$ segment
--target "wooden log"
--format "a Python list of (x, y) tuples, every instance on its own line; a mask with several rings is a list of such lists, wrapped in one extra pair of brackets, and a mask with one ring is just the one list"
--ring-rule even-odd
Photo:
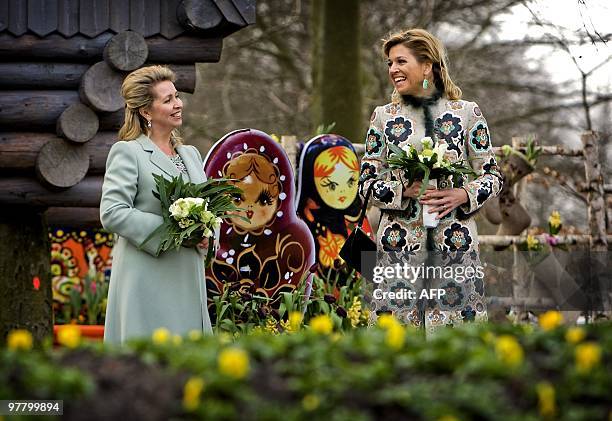
[(70, 106), (61, 114), (57, 122), (57, 134), (62, 137), (70, 141), (78, 143), (83, 143), (88, 141), (97, 133), (99, 126), (99, 120), (95, 112), (85, 105), (78, 103)]
[(233, 0), (234, 5), (248, 25), (256, 23), (256, 0)]
[(588, 202), (588, 219), (590, 230), (592, 237), (591, 250), (601, 252), (607, 251), (608, 246), (605, 221), (606, 217), (606, 210), (604, 196), (604, 182), (599, 159), (599, 138), (598, 134), (592, 131), (587, 131), (580, 137), (584, 148), (585, 181), (588, 186), (587, 200)]
[(30, 90), (39, 89), (73, 89), (78, 87), (80, 79), (89, 67), (87, 64), (69, 63), (47, 63), (25, 62), (0, 63), (0, 89), (5, 89), (9, 90), (22, 89)]
[(129, 31), (124, 31), (116, 35), (109, 41), (104, 50), (103, 56), (105, 61), (114, 69), (120, 71), (131, 71), (140, 67), (146, 62), (148, 55), (148, 46), (143, 36), (137, 32)]
[(124, 75), (112, 69), (106, 62), (102, 61), (95, 64), (88, 69), (82, 77), (79, 89), (79, 94), (82, 101), (96, 111), (105, 112), (114, 112), (120, 110), (125, 104), (120, 92), (121, 86), (123, 82)]
[(75, 103), (79, 102), (78, 93), (74, 91), (69, 91), (59, 90), (57, 91), (4, 91), (0, 97), (0, 127), (4, 130), (10, 130), (14, 129), (23, 130), (37, 130), (47, 128), (54, 132), (57, 120), (63, 111), (69, 106)]
[[(27, 173), (34, 174), (36, 159), (40, 151), (45, 144), (53, 140), (57, 141), (62, 140), (53, 133), (21, 132), (2, 132), (0, 135), (0, 173), (12, 175)], [(89, 167), (88, 174), (99, 174), (104, 172), (106, 160), (110, 149), (117, 140), (117, 131), (106, 131), (104, 132), (99, 132), (89, 141), (82, 145), (89, 158)]]
[(185, 0), (178, 5), (177, 12), (177, 17), (181, 25), (195, 31), (202, 31), (211, 30), (219, 26), (224, 20), (222, 13), (212, 0), (196, 1), (198, 0)]
[(175, 86), (177, 90), (182, 92), (193, 93), (195, 90), (197, 77), (196, 68), (195, 64), (189, 65), (181, 65), (172, 64), (168, 65), (176, 74), (176, 79)]
[[(104, 33), (94, 38), (89, 38), (78, 35), (68, 38), (53, 34), (41, 39), (33, 35), (28, 34), (18, 37), (3, 32), (0, 36), (0, 62), (25, 61), (41, 61), (64, 62), (94, 63), (102, 60), (104, 47), (111, 38), (112, 34)], [(146, 39), (149, 51), (148, 60), (152, 62), (184, 64), (191, 64), (199, 62), (219, 62), (222, 46), (222, 38), (205, 38), (183, 35), (170, 40), (160, 36), (151, 37)]]
[(95, 228), (101, 227), (101, 223), (99, 217), (99, 208), (93, 207), (70, 207), (66, 208), (60, 207), (51, 207), (46, 210), (45, 214), (49, 226), (62, 227)]
[(148, 59), (153, 62), (157, 62), (183, 64), (191, 64), (201, 62), (219, 62), (222, 46), (222, 38), (202, 38), (191, 36), (181, 36), (170, 40), (160, 37), (147, 38), (147, 43), (149, 47), (149, 55)]
[(4, 177), (0, 178), (0, 204), (4, 205), (21, 206), (30, 206), (49, 207), (53, 206), (62, 207), (98, 207), (100, 202), (103, 180), (103, 176), (95, 176), (85, 177), (81, 182), (70, 188), (60, 191), (52, 191), (44, 187), (33, 177), (22, 177)]
[(89, 164), (89, 158), (85, 149), (80, 145), (71, 144), (62, 139), (50, 141), (43, 146), (40, 151), (37, 158), (35, 167), (37, 176), (42, 183), (52, 189), (62, 189), (74, 186), (84, 178), (88, 170)]
[(234, 32), (248, 25), (233, 1), (195, 0), (183, 0), (179, 5), (177, 9), (177, 17), (182, 26), (193, 32), (209, 34), (214, 34), (218, 36), (225, 36)]
[[(5, 131), (21, 130), (26, 131), (44, 131), (55, 132), (57, 120), (65, 109), (69, 106), (80, 102), (78, 92), (61, 90), (53, 91), (23, 91), (4, 91), (0, 97), (0, 128)], [(123, 109), (113, 113), (99, 113), (100, 130), (117, 130), (123, 122)]]

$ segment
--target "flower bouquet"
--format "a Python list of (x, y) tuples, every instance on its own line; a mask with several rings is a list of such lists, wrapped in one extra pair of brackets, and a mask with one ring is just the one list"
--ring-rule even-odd
[[(159, 175), (153, 175), (156, 183), (157, 191), (152, 192), (161, 202), (163, 223), (147, 237), (140, 246), (141, 247), (159, 234), (162, 239), (157, 249), (156, 254), (172, 249), (178, 250), (181, 246), (186, 247), (195, 247), (205, 238), (213, 239), (215, 231), (219, 229), (223, 219), (232, 218), (239, 218), (246, 219), (245, 217), (230, 213), (242, 210), (233, 203), (233, 196), (243, 193), (240, 189), (229, 183), (227, 179), (211, 179), (199, 184), (187, 183), (179, 176), (169, 180)], [(207, 267), (214, 256), (214, 241), (210, 241), (206, 258)]]
[[(391, 143), (388, 144), (391, 154), (387, 160), (388, 167), (387, 171), (392, 171), (397, 169), (402, 170), (407, 178), (410, 186), (416, 180), (422, 180), (422, 186), (419, 192), (419, 196), (423, 194), (429, 184), (437, 187), (437, 179), (446, 178), (452, 176), (457, 184), (456, 180), (460, 177), (467, 175), (476, 175), (475, 171), (463, 161), (451, 162), (444, 156), (447, 149), (447, 144), (437, 144), (433, 147), (433, 140), (429, 137), (424, 137), (421, 142), (423, 148), (420, 152), (412, 145), (407, 145), (401, 148)], [(432, 228), (437, 226), (436, 214), (429, 214), (429, 205), (423, 205), (423, 220), (424, 226)]]

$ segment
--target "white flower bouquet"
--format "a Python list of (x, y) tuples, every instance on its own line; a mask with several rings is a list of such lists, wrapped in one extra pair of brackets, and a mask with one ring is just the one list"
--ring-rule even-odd
[(214, 252), (214, 234), (220, 227), (224, 218), (245, 218), (231, 213), (241, 210), (233, 202), (233, 196), (243, 193), (240, 189), (229, 183), (227, 179), (210, 179), (201, 184), (187, 183), (180, 177), (174, 177), (170, 180), (158, 175), (154, 175), (157, 191), (152, 192), (161, 202), (163, 223), (144, 240), (141, 247), (159, 234), (161, 238), (156, 254), (172, 249), (178, 249), (182, 247), (195, 247), (206, 238), (210, 238), (206, 261), (207, 266), (212, 259)]
[[(444, 143), (439, 143), (434, 146), (433, 140), (429, 137), (425, 137), (421, 140), (422, 150), (420, 151), (412, 145), (407, 145), (401, 148), (391, 143), (388, 144), (391, 154), (387, 160), (388, 169), (384, 172), (400, 169), (407, 179), (410, 186), (416, 180), (422, 180), (422, 185), (419, 192), (419, 196), (423, 194), (428, 185), (437, 185), (436, 180), (446, 178), (450, 176), (456, 180), (460, 177), (468, 175), (476, 176), (476, 172), (468, 165), (463, 161), (451, 162), (445, 155), (448, 146)], [(428, 214), (428, 205), (423, 205), (424, 226), (434, 227), (438, 224), (435, 220), (435, 214)], [(425, 221), (431, 216), (434, 221)]]

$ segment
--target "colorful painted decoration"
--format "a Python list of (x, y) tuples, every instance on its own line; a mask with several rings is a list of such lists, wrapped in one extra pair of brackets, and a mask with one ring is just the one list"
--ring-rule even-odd
[(251, 129), (244, 129), (229, 133), (217, 142), (211, 149), (205, 160), (204, 166), (207, 177), (223, 177), (238, 180), (234, 183), (243, 190), (243, 194), (235, 199), (235, 204), (245, 210), (239, 213), (248, 218), (249, 222), (236, 218), (223, 223), (220, 233), (220, 246), (212, 263), (206, 274), (210, 314), (214, 319), (213, 297), (223, 293), (224, 289), (230, 285), (245, 291), (256, 292), (273, 299), (271, 305), (277, 305), (282, 292), (293, 292), (315, 261), (313, 240), (307, 225), (297, 217), (294, 203), (294, 174), (287, 155), (280, 145), (264, 132)]
[(69, 304), (71, 290), (75, 288), (84, 291), (84, 280), (92, 265), (99, 277), (104, 277), (106, 284), (109, 280), (112, 260), (111, 252), (113, 245), (113, 235), (101, 229), (73, 230), (69, 228), (59, 228), (55, 227), (48, 230), (51, 244), (51, 267), (53, 302), (56, 313), (56, 320), (61, 319), (62, 307)]
[[(313, 138), (304, 145), (300, 157), (298, 173), (298, 193), (297, 204), (298, 214), (307, 224), (315, 240), (319, 274), (326, 276), (330, 268), (334, 268), (334, 263), (339, 257), (339, 252), (349, 234), (354, 228), (358, 220), (362, 202), (357, 193), (360, 173), (359, 161), (351, 142), (339, 135), (325, 134)], [(371, 235), (371, 229), (366, 217), (362, 228)]]

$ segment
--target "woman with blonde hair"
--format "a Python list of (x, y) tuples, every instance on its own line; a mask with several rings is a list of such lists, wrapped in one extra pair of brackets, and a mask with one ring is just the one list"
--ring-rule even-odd
[[(372, 296), (373, 309), (380, 311), (393, 311), (407, 322), (431, 331), (437, 326), (475, 320), (486, 320), (487, 316), (484, 295), (484, 286), (480, 268), (478, 240), (474, 216), (487, 200), (501, 192), (502, 178), (492, 149), (487, 123), (477, 103), (463, 100), (461, 89), (451, 80), (446, 52), (440, 40), (423, 29), (411, 29), (392, 34), (383, 41), (383, 52), (387, 60), (389, 79), (394, 89), (391, 103), (375, 108), (366, 137), (366, 152), (361, 166), (360, 193), (364, 197), (372, 186), (371, 202), (381, 209), (381, 220), (378, 232), (379, 265), (405, 264), (432, 270), (412, 279), (396, 278), (389, 280), (388, 289), (411, 289), (418, 299), (400, 300), (378, 300)], [(423, 137), (430, 137), (434, 144), (446, 145), (445, 157), (452, 162), (463, 161), (470, 164), (477, 174), (472, 181), (461, 178), (457, 180), (439, 179), (436, 186), (429, 186), (420, 197), (421, 181), (408, 182), (406, 174), (398, 170), (384, 173), (391, 143), (401, 148), (411, 145), (420, 150)], [(434, 229), (423, 226), (423, 204), (431, 205), (429, 213), (437, 214), (438, 224)], [(423, 297), (420, 293), (433, 288), (445, 290), (441, 298)]]
[(174, 85), (175, 75), (169, 68), (162, 66), (149, 66), (134, 71), (125, 78), (121, 90), (125, 103), (125, 121), (119, 132), (120, 141), (113, 145), (108, 156), (100, 206), (100, 219), (104, 228), (119, 235), (114, 248), (105, 327), (105, 342), (122, 343), (130, 338), (150, 335), (162, 327), (175, 334), (185, 334), (191, 331), (212, 332), (207, 310), (203, 258), (199, 251), (209, 246), (205, 239), (197, 248), (182, 248), (177, 251), (168, 251), (156, 256), (159, 239), (153, 239), (140, 248), (141, 243), (162, 223), (161, 202), (151, 193), (156, 189), (153, 174), (161, 175), (167, 178), (180, 176), (186, 181), (200, 183), (206, 180), (201, 155), (195, 147), (183, 145), (178, 130), (182, 123), (183, 104)]

